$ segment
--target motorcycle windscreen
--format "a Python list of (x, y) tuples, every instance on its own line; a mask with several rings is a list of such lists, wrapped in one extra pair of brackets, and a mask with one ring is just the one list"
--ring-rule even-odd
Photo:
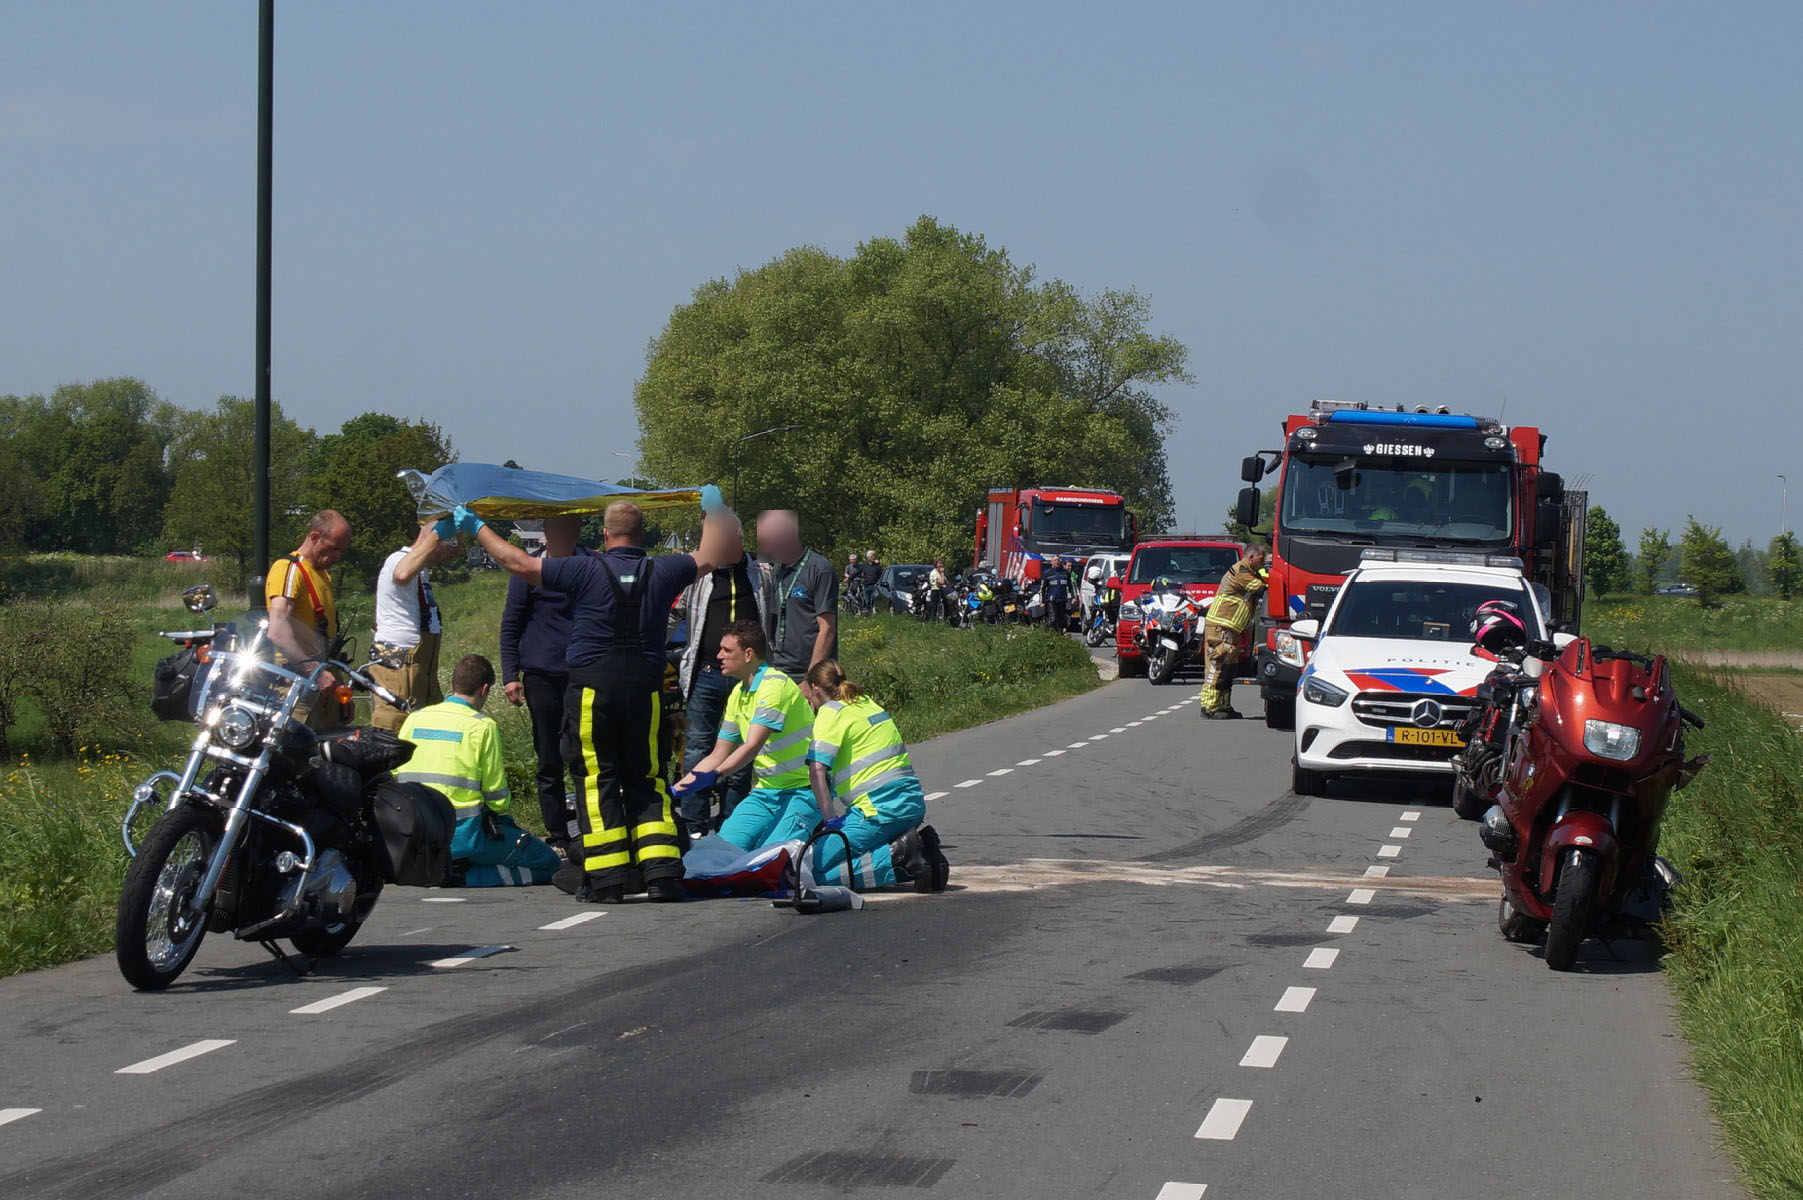
[(514, 519), (539, 519), (554, 515), (599, 513), (616, 500), (631, 500), (647, 511), (699, 505), (700, 487), (647, 490), (556, 474), (471, 462), (456, 462), (427, 475), (413, 470), (397, 472), (415, 499), (419, 517), (424, 521), (444, 516), (460, 505), (485, 518)]

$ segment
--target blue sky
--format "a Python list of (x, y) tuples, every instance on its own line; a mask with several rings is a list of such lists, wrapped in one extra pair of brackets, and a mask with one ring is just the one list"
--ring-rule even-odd
[[(841, 253), (928, 212), (1082, 288), (1134, 287), (1152, 297), (1155, 327), (1186, 342), (1196, 383), (1165, 393), (1180, 418), (1170, 445), (1181, 522), (1214, 526), (1231, 500), (1241, 455), (1276, 443), (1280, 417), (1315, 398), (1456, 405), (1548, 431), (1551, 465), (1577, 478), (1632, 532), (1697, 516), (1762, 545), (1779, 528), (1779, 472), (1803, 486), (1797, 436), (1803, 288), (1803, 110), (1795, 61), (1803, 7), (1779, 4), (696, 4), (307, 2), (278, 4), (273, 389), (290, 413), (322, 429), (372, 407), (440, 421), (465, 456), (603, 477), (620, 473), (634, 447), (630, 396), (648, 341), (698, 284), (808, 242)], [(45, 391), (62, 382), (131, 373), (185, 406), (253, 390), (255, 3), (5, 3), (0, 14), (0, 392)]]

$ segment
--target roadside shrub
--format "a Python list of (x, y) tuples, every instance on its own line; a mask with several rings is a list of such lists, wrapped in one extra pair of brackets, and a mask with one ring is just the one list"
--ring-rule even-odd
[(41, 602), (25, 605), (19, 618), (34, 625), (30, 642), (31, 664), (26, 685), (44, 718), (46, 731), (53, 745), (64, 755), (73, 756), (86, 742), (114, 738), (142, 720), (132, 703), (131, 658), (134, 630), (128, 610), (115, 599), (99, 599), (86, 606), (61, 605), (54, 607)]

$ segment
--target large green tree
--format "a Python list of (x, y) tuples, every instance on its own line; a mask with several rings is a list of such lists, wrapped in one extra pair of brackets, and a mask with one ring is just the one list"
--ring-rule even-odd
[(923, 216), (901, 238), (873, 237), (846, 259), (804, 246), (760, 267), (702, 285), (653, 342), (636, 394), (642, 469), (662, 483), (724, 482), (742, 510), (789, 506), (801, 511), (807, 541), (823, 548), (875, 545), (896, 561), (967, 558), (971, 523), (988, 487), (1058, 484), (1112, 487), (1122, 492), (1148, 529), (1168, 524), (1172, 504), (1164, 440), (1172, 419), (1153, 389), (1187, 378), (1183, 345), (1148, 332), (1149, 303), (1132, 291), (1105, 291), (1089, 298), (1057, 280), (1044, 282), (981, 239)]
[[(234, 583), (242, 583), (251, 573), (261, 573), (268, 564), (252, 564), (254, 401), (237, 397), (221, 397), (212, 413), (189, 413), (173, 448), (174, 484), (165, 514), (168, 537), (180, 545), (198, 545), (208, 556), (230, 562), (235, 568)], [(305, 522), (303, 487), (314, 446), (314, 434), (283, 415), (279, 403), (272, 403), (270, 489), (272, 554), (292, 549)]]
[(1701, 605), (1707, 607), (1717, 602), (1720, 596), (1741, 590), (1744, 585), (1738, 570), (1734, 553), (1723, 537), (1720, 528), (1703, 525), (1689, 515), (1679, 543), (1681, 574), (1684, 581), (1696, 588)]
[(394, 548), (411, 542), (417, 532), (416, 503), (396, 473), (406, 468), (431, 473), (452, 459), (452, 446), (439, 427), (423, 420), (413, 421), (371, 411), (345, 421), (337, 433), (322, 436), (313, 460), (313, 471), (304, 490), (308, 509), (334, 508), (344, 514), (352, 529), (352, 541), (344, 562), (369, 577)]
[(1600, 505), (1589, 507), (1586, 516), (1585, 571), (1591, 591), (1599, 597), (1619, 590), (1629, 583), (1629, 562), (1619, 526)]
[(1672, 548), (1668, 530), (1648, 527), (1642, 530), (1639, 536), (1635, 564), (1637, 589), (1644, 594), (1651, 594), (1664, 578)]
[(1773, 538), (1767, 553), (1767, 574), (1772, 586), (1782, 600), (1790, 601), (1803, 581), (1803, 560), (1800, 556), (1796, 535), (1787, 531)]

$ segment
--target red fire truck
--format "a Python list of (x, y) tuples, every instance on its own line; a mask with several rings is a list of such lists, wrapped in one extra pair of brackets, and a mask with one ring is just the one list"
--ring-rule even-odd
[[(1345, 576), (1369, 547), (1469, 552), (1476, 561), (1518, 557), (1530, 582), (1545, 587), (1548, 612), (1562, 629), (1576, 631), (1582, 606), (1585, 492), (1564, 488), (1562, 477), (1541, 468), (1545, 438), (1535, 427), (1506, 427), (1497, 420), (1439, 409), (1379, 409), (1360, 403), (1315, 401), (1308, 412), (1285, 418), (1283, 449), (1263, 451), (1242, 461), (1243, 482), (1256, 486), (1268, 473), (1278, 478), (1271, 526), (1268, 599), (1254, 630), (1254, 657), (1245, 669), (1256, 677), (1263, 695), (1267, 725), (1285, 730), (1293, 725), (1295, 692), (1308, 647), (1286, 631), (1294, 619), (1324, 617)], [(1239, 493), (1235, 519), (1261, 531), (1259, 488), (1249, 485)]]
[(976, 516), (974, 561), (1022, 586), (1039, 578), (1047, 555), (1084, 559), (1096, 553), (1129, 551), (1137, 539), (1137, 523), (1120, 494), (1102, 489), (1071, 487), (1027, 487), (989, 490), (987, 506)]

